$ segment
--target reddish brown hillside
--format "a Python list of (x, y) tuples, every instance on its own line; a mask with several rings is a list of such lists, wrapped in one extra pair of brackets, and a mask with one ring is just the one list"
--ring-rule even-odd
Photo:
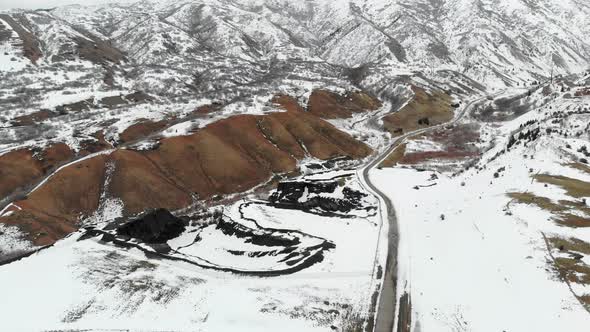
[(31, 149), (21, 149), (10, 152), (0, 156), (0, 197), (4, 197), (10, 194), (19, 188), (26, 186), (32, 183), (43, 176), (46, 172), (53, 168), (58, 166), (73, 157), (73, 153), (66, 144), (53, 144), (39, 153), (35, 154)]
[(114, 164), (114, 171), (108, 189), (109, 196), (121, 198), (124, 203), (125, 212), (129, 214), (136, 214), (143, 211), (147, 208), (165, 208), (169, 210), (173, 210), (188, 206), (191, 202), (191, 197), (184, 187), (175, 182), (160, 170), (157, 165), (145, 156), (138, 152), (126, 150), (118, 150), (111, 154), (110, 159)]
[[(218, 195), (245, 191), (268, 180), (276, 174), (287, 174), (297, 170), (297, 161), (307, 156), (323, 159), (346, 156), (357, 159), (368, 156), (372, 151), (369, 147), (304, 109), (292, 97), (280, 96), (273, 101), (287, 111), (260, 115), (239, 115), (215, 122), (189, 135), (161, 139), (157, 148), (149, 151), (134, 151), (122, 149), (80, 161), (61, 169), (25, 199), (14, 203), (21, 209), (13, 208), (14, 214), (0, 218), (0, 222), (21, 226), (37, 244), (51, 243), (76, 229), (79, 219), (94, 213), (99, 206), (101, 197), (120, 198), (124, 204), (124, 214), (131, 215), (149, 208), (163, 207), (172, 210), (188, 206), (195, 195), (202, 200)], [(67, 157), (72, 158), (64, 144), (45, 150), (37, 161), (29, 150), (19, 151), (1, 160), (10, 174), (6, 173), (12, 180), (2, 186), (9, 189), (42, 177), (44, 171)], [(124, 140), (144, 136), (156, 129), (149, 126), (138, 126), (127, 131)]]
[(102, 188), (105, 171), (105, 155), (100, 155), (95, 157), (84, 160), (62, 169), (54, 175), (49, 178), (46, 183), (29, 195), (28, 199), (17, 204), (23, 208), (28, 207), (41, 211), (49, 215), (69, 220), (74, 221), (81, 215), (88, 214), (97, 209)]
[(362, 92), (349, 93), (345, 95), (341, 95), (336, 93), (324, 90), (314, 90), (309, 98), (308, 107), (309, 112), (320, 117), (329, 119), (342, 118), (349, 118), (355, 113), (364, 112), (368, 110), (375, 110), (381, 107), (381, 103), (377, 99)]
[(160, 121), (154, 122), (149, 120), (145, 120), (134, 124), (130, 126), (126, 129), (120, 134), (120, 141), (124, 143), (137, 140), (164, 128), (168, 123), (165, 121)]
[(452, 100), (450, 96), (442, 91), (436, 91), (428, 92), (421, 88), (415, 86), (411, 88), (414, 92), (414, 98), (405, 106), (397, 112), (389, 114), (383, 118), (383, 122), (385, 129), (391, 132), (395, 137), (411, 131), (440, 124), (450, 121), (454, 115), (451, 105)]

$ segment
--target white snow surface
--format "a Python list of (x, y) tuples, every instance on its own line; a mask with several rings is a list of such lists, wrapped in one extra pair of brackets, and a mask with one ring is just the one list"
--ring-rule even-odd
[[(574, 238), (590, 242), (590, 233), (587, 228), (571, 228), (558, 225), (550, 212), (531, 205), (524, 205), (513, 201), (507, 194), (525, 192), (548, 198), (555, 202), (565, 199), (576, 200), (559, 187), (540, 183), (530, 177), (535, 174), (561, 175), (585, 181), (590, 181), (590, 174), (563, 165), (571, 161), (572, 154), (562, 148), (567, 144), (575, 144), (579, 139), (544, 135), (525, 146), (517, 144), (509, 151), (492, 158), (498, 152), (506, 148), (507, 136), (531, 119), (540, 120), (541, 131), (552, 124), (550, 115), (554, 112), (578, 109), (560, 98), (556, 98), (548, 104), (510, 122), (484, 124), (482, 131), (495, 133), (486, 137), (494, 139), (495, 148), (484, 153), (478, 165), (484, 169), (473, 168), (455, 175), (427, 170), (400, 167), (371, 171), (370, 178), (392, 201), (396, 210), (400, 232), (398, 293), (408, 292), (411, 296), (414, 328), (426, 331), (587, 331), (590, 315), (558, 275), (552, 262), (543, 235), (550, 237)], [(572, 289), (578, 297), (590, 293), (590, 286), (572, 282)], [(502, 167), (507, 168), (496, 179), (494, 174)], [(438, 148), (426, 145), (420, 148), (428, 151)], [(555, 249), (551, 249), (554, 256), (564, 255)], [(561, 126), (566, 131), (577, 127)], [(580, 100), (570, 102), (580, 105)]]
[[(285, 210), (259, 204), (252, 204), (243, 210), (245, 218), (253, 218), (263, 227), (301, 231), (327, 239), (335, 244), (335, 248), (326, 252), (323, 261), (297, 273), (269, 278), (240, 276), (201, 268), (182, 262), (146, 258), (144, 254), (136, 249), (125, 250), (99, 241), (100, 237), (77, 242), (79, 234), (74, 234), (50, 248), (0, 269), (0, 291), (4, 300), (0, 302), (4, 326), (19, 326), (23, 332), (50, 329), (81, 329), (104, 330), (108, 329), (198, 331), (268, 331), (280, 329), (286, 331), (331, 331), (330, 326), (343, 326), (345, 317), (355, 314), (366, 315), (374, 285), (373, 281), (377, 239), (380, 235), (376, 217), (360, 218), (323, 217), (295, 210)], [(240, 261), (225, 259), (218, 248), (248, 249), (249, 244), (231, 242), (228, 237), (219, 238), (213, 226), (204, 227), (203, 242), (180, 250), (187, 255), (211, 252), (210, 259), (239, 267)], [(168, 242), (174, 249), (183, 247), (193, 242), (195, 233), (188, 232)], [(253, 227), (252, 222), (240, 218), (238, 202), (226, 211), (227, 215), (248, 227)], [(35, 319), (22, 320), (22, 312), (39, 312)], [(264, 264), (264, 260), (242, 258), (246, 264)], [(351, 178), (347, 182), (352, 188), (363, 190), (355, 179)], [(41, 275), (41, 278), (32, 283), (22, 275)], [(335, 314), (329, 310), (337, 310), (339, 314)], [(243, 267), (256, 268), (252, 265)]]

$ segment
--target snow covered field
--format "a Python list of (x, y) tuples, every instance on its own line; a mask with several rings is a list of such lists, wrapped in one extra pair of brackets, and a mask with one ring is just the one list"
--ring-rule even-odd
[[(575, 257), (576, 252), (564, 251), (549, 245), (555, 239), (578, 239), (590, 243), (590, 232), (584, 227), (572, 228), (558, 222), (557, 214), (532, 204), (524, 204), (509, 196), (510, 193), (527, 193), (549, 198), (553, 203), (561, 205), (584, 198), (571, 196), (570, 192), (558, 186), (541, 182), (535, 175), (545, 174), (589, 181), (590, 173), (564, 165), (578, 160), (574, 153), (569, 152), (566, 146), (572, 145), (571, 152), (583, 145), (578, 138), (561, 134), (543, 135), (531, 142), (519, 143), (507, 149), (509, 135), (519, 130), (526, 132), (528, 120), (537, 120), (542, 132), (555, 124), (551, 113), (577, 109), (559, 97), (548, 108), (537, 109), (520, 118), (501, 124), (494, 123), (484, 126), (483, 132), (489, 131), (493, 148), (484, 153), (475, 167), (453, 176), (450, 172), (440, 173), (435, 170), (439, 160), (421, 165), (422, 171), (404, 165), (391, 169), (373, 170), (370, 175), (373, 182), (391, 198), (396, 209), (400, 227), (399, 276), (398, 293), (409, 292), (411, 296), (414, 329), (420, 331), (586, 331), (590, 323), (590, 314), (578, 298), (590, 293), (589, 284), (579, 281), (571, 281), (571, 286), (560, 278), (560, 272), (552, 257)], [(578, 126), (566, 125), (558, 128), (567, 133)], [(582, 217), (590, 217), (579, 211), (570, 211)], [(584, 280), (584, 274), (577, 274), (578, 280)], [(569, 115), (565, 119), (576, 118), (581, 115)], [(437, 146), (423, 146), (426, 151)], [(584, 252), (582, 261), (587, 261)]]
[[(203, 269), (187, 263), (146, 257), (139, 249), (123, 249), (101, 241), (99, 237), (79, 241), (80, 233), (76, 233), (53, 246), (30, 257), (3, 267), (0, 271), (1, 310), (5, 326), (19, 326), (23, 332), (44, 329), (113, 329), (193, 331), (268, 331), (273, 330), (296, 331), (330, 331), (332, 326), (342, 329), (362, 321), (366, 316), (373, 287), (374, 265), (379, 222), (373, 213), (347, 218), (323, 216), (294, 209), (281, 209), (257, 202), (246, 204), (240, 201), (226, 211), (226, 215), (250, 228), (254, 219), (262, 228), (301, 231), (330, 241), (336, 246), (326, 251), (324, 260), (297, 273), (273, 277), (251, 277)], [(205, 240), (191, 249), (190, 243), (196, 234), (188, 232), (169, 243), (173, 248), (190, 245), (181, 252), (198, 255), (209, 252), (209, 258), (219, 262), (239, 264), (240, 260), (227, 260), (226, 248), (246, 250), (253, 244), (242, 244), (201, 234)], [(353, 176), (346, 181), (346, 185), (355, 190), (363, 190)], [(365, 200), (364, 207), (374, 205), (376, 200), (369, 195)], [(24, 318), (30, 312), (41, 313), (33, 320)], [(351, 172), (332, 172), (325, 175), (329, 178)], [(33, 282), (22, 275), (43, 275)], [(265, 262), (251, 257), (249, 263)], [(213, 230), (212, 226), (206, 226), (204, 230)], [(315, 180), (322, 179), (316, 174)]]

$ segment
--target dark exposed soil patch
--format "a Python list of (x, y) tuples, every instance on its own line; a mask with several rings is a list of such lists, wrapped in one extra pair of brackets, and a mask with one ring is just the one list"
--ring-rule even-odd
[(149, 102), (153, 100), (151, 96), (141, 91), (137, 91), (126, 95), (124, 95), (105, 97), (99, 100), (98, 100), (97, 104), (111, 108), (113, 108), (121, 105), (130, 104), (136, 104), (140, 103)]
[(251, 229), (232, 221), (226, 221), (222, 220), (217, 224), (216, 228), (222, 231), (223, 234), (230, 236), (235, 236), (239, 238), (244, 239), (246, 243), (250, 243), (256, 245), (273, 247), (274, 246), (292, 247), (300, 244), (299, 238), (290, 236), (283, 235), (278, 233), (254, 232)]
[(455, 160), (468, 158), (477, 156), (480, 154), (473, 152), (468, 152), (452, 149), (445, 151), (434, 151), (414, 152), (408, 153), (404, 156), (400, 162), (402, 164), (406, 164), (411, 165), (436, 160)]
[[(317, 214), (330, 216), (337, 214), (342, 217), (354, 217), (347, 214), (348, 212), (358, 209), (372, 209), (372, 207), (363, 207), (361, 200), (368, 195), (345, 186), (342, 190), (343, 197), (336, 197), (322, 196), (319, 194), (329, 194), (333, 193), (339, 185), (336, 181), (329, 181), (325, 182), (280, 182), (277, 189), (269, 198), (269, 202), (273, 207), (288, 209), (295, 209)], [(303, 197), (308, 194), (311, 197)]]
[(186, 222), (183, 220), (172, 215), (168, 210), (162, 209), (155, 209), (157, 210), (150, 211), (137, 218), (118, 227), (116, 231), (118, 235), (137, 239), (145, 243), (164, 243), (171, 239), (178, 237), (185, 230)]
[(74, 113), (102, 107), (114, 108), (119, 106), (147, 102), (153, 100), (151, 96), (143, 92), (140, 91), (124, 95), (104, 97), (100, 99), (90, 98), (84, 100), (55, 107), (55, 111), (60, 114)]
[(209, 105), (205, 105), (197, 107), (193, 112), (195, 114), (200, 114), (198, 115), (207, 114), (211, 114), (217, 112), (220, 108), (220, 106), (222, 105), (213, 103), (214, 104)]
[(80, 58), (90, 61), (94, 63), (101, 64), (108, 62), (115, 63), (121, 62), (125, 57), (124, 53), (111, 45), (110, 42), (104, 41), (94, 36), (90, 36), (90, 39), (80, 37), (76, 39), (76, 41)]
[(57, 114), (52, 112), (48, 110), (40, 110), (42, 111), (35, 112), (28, 115), (17, 117), (12, 120), (12, 124), (15, 126), (30, 126), (35, 125), (43, 121), (56, 116)]
[(80, 112), (85, 110), (89, 110), (93, 107), (94, 103), (94, 99), (93, 98), (89, 98), (81, 101), (62, 105), (55, 107), (55, 111), (61, 114), (65, 114), (71, 112)]

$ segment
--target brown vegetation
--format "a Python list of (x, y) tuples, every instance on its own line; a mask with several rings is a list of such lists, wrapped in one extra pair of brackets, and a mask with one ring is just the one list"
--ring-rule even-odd
[(451, 105), (451, 97), (444, 92), (440, 91), (434, 91), (430, 93), (421, 88), (415, 86), (411, 88), (416, 96), (404, 107), (400, 111), (386, 115), (383, 119), (384, 127), (395, 136), (399, 136), (412, 131), (448, 122), (453, 119), (453, 109)]
[(74, 158), (75, 155), (73, 150), (71, 150), (69, 146), (63, 143), (55, 143), (43, 150), (38, 154), (37, 159), (41, 166), (44, 173), (46, 173), (51, 170)]
[(31, 126), (39, 123), (45, 120), (55, 116), (56, 115), (48, 110), (42, 110), (30, 114), (14, 118), (11, 122), (16, 126)]
[(590, 197), (590, 183), (585, 181), (575, 179), (563, 176), (557, 176), (545, 174), (534, 175), (533, 177), (535, 180), (542, 183), (551, 184), (559, 187), (566, 191), (568, 195), (577, 198)]
[(167, 126), (167, 122), (163, 120), (155, 122), (148, 120), (139, 120), (139, 122), (132, 125), (124, 130), (120, 135), (120, 141), (124, 143), (134, 141), (146, 137), (151, 134), (160, 130), (161, 130)]
[(350, 118), (353, 114), (377, 109), (382, 106), (379, 100), (363, 92), (355, 92), (342, 95), (325, 90), (314, 90), (309, 99), (307, 109), (310, 113), (320, 117), (328, 119), (343, 118)]
[(91, 39), (79, 37), (76, 41), (80, 58), (99, 64), (103, 64), (106, 62), (118, 63), (125, 58), (124, 53), (114, 47), (108, 42), (99, 39), (91, 35)]
[(42, 170), (38, 162), (33, 156), (33, 152), (27, 149), (20, 149), (0, 156), (0, 196), (4, 197), (16, 189), (26, 184), (39, 177), (43, 174)]
[(102, 188), (105, 169), (104, 156), (100, 156), (88, 159), (62, 169), (53, 176), (42, 186), (29, 195), (26, 199), (13, 203), (20, 208), (8, 217), (1, 217), (0, 222), (20, 227), (36, 245), (44, 245), (52, 243), (77, 229), (77, 221), (81, 216), (89, 214), (97, 209)]
[(577, 228), (578, 227), (590, 227), (590, 218), (582, 217), (571, 213), (571, 211), (576, 211), (581, 212), (590, 217), (590, 209), (584, 203), (566, 200), (561, 200), (558, 202), (554, 202), (548, 198), (537, 196), (529, 192), (524, 193), (512, 192), (507, 195), (517, 202), (523, 204), (534, 205), (552, 213), (554, 217), (553, 219), (559, 224), (564, 226)]
[(574, 163), (569, 163), (564, 165), (578, 170), (579, 170), (588, 174), (590, 174), (590, 166), (587, 165), (582, 163), (576, 162), (572, 162)]
[(102, 188), (105, 171), (105, 164), (106, 158), (103, 154), (95, 157), (83, 160), (63, 169), (56, 173), (42, 186), (30, 194), (27, 199), (16, 203), (24, 209), (30, 208), (33, 210), (43, 211), (47, 215), (65, 219), (71, 221), (76, 221), (80, 216), (91, 213), (97, 209)]
[(406, 150), (406, 143), (399, 145), (380, 165), (379, 167), (393, 167), (395, 166), (401, 161), (405, 154)]
[(453, 161), (468, 160), (473, 158), (479, 156), (481, 152), (476, 144), (480, 138), (478, 125), (473, 124), (454, 124), (411, 137), (409, 140), (423, 140), (440, 144), (443, 150), (427, 151), (429, 150), (419, 151), (407, 152), (405, 143), (394, 151), (381, 165), (381, 167), (393, 167), (399, 164), (412, 165), (429, 162), (435, 160)]
[[(560, 251), (560, 257), (551, 256), (555, 265), (556, 271), (561, 279), (565, 281), (569, 284), (574, 283), (578, 283), (587, 285), (590, 284), (590, 267), (581, 259), (590, 254), (590, 243), (574, 238), (569, 238), (555, 237), (549, 238), (545, 238), (549, 250), (555, 249)], [(574, 293), (577, 299), (588, 309), (590, 309), (590, 297), (588, 294), (580, 296)]]
[(49, 245), (69, 234), (77, 230), (76, 225), (70, 221), (49, 216), (41, 212), (33, 210), (33, 209), (21, 210), (16, 209), (12, 215), (0, 218), (1, 223), (11, 226), (16, 226), (20, 228), (34, 244), (40, 246)]

